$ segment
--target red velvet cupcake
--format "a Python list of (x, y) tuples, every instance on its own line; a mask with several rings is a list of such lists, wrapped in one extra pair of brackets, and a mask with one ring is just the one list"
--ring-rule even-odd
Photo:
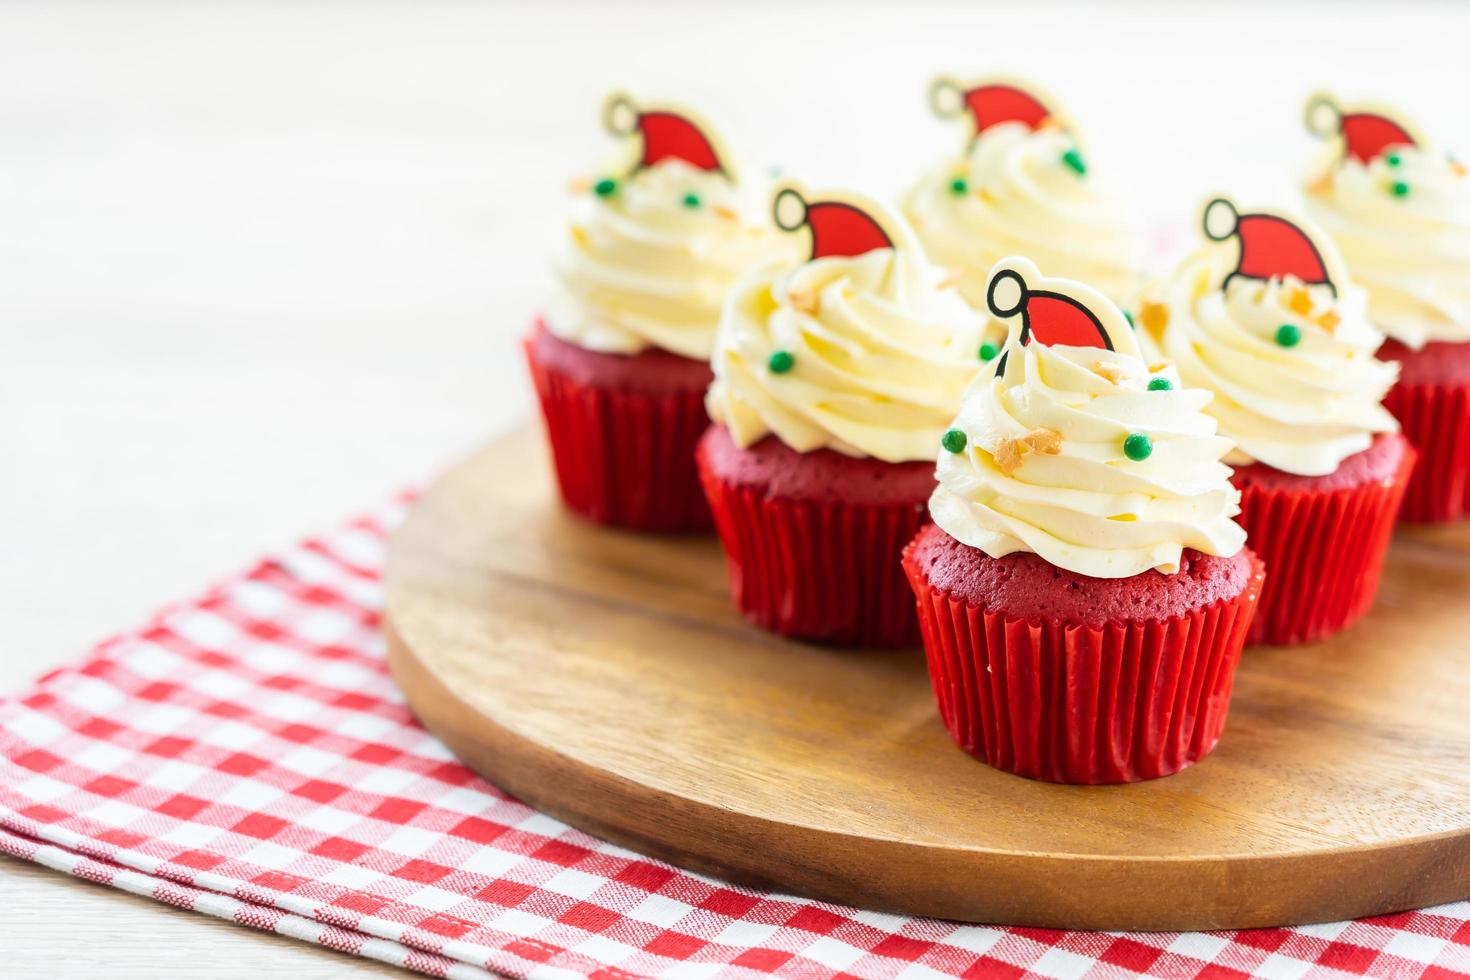
[[(732, 596), (753, 623), (782, 635), (803, 637), (841, 646), (904, 646), (916, 640), (914, 611), (896, 555), (927, 520), (926, 503), (935, 486), (934, 465), (928, 461), (892, 463), (820, 449), (798, 454), (772, 435), (742, 450), (723, 426), (713, 426), (700, 443), (698, 461), (729, 560)], [(825, 572), (842, 568), (841, 576)]]
[(523, 345), (542, 410), (560, 488), (568, 507), (598, 523), (651, 532), (697, 531), (714, 526), (695, 471), (694, 450), (708, 423), (703, 402), (712, 374), (707, 363), (652, 347), (633, 355), (607, 354), (582, 348), (556, 337), (539, 321)]
[(1200, 760), (1216, 746), (1224, 728), (1234, 675), (1263, 579), (1263, 563), (1246, 549), (1224, 558), (1184, 551), (1177, 573), (1144, 572), (1122, 579), (1099, 579), (1070, 573), (1029, 552), (991, 558), (930, 524), (905, 552), (904, 567), (915, 592), (939, 714), (957, 745), (993, 767), (1034, 779), (1075, 784), (1123, 783), (1170, 775)]
[(956, 744), (993, 767), (1031, 778), (1077, 784), (1121, 783), (1169, 775), (1205, 757), (1221, 738), (1235, 671), (1263, 581), (1262, 564), (1243, 545), (1245, 534), (1231, 519), (1239, 499), (1221, 459), (1231, 446), (1203, 410), (1210, 393), (1180, 388), (1176, 373), (1149, 371), (1123, 314), (1099, 293), (1074, 281), (1042, 278), (1032, 262), (1013, 257), (994, 269), (988, 292), (990, 310), (1010, 326), (1006, 350), (994, 377), (972, 387), (943, 445), (930, 511), (935, 521), (904, 552), (904, 567), (915, 595), (938, 712)]
[(1242, 491), (1240, 523), (1250, 531), (1250, 542), (1270, 570), (1250, 641), (1279, 644), (1308, 642), (1350, 626), (1367, 612), (1375, 598), (1394, 524), (1416, 458), (1415, 449), (1399, 434), (1380, 434), (1368, 449), (1345, 458), (1332, 474), (1321, 477), (1299, 476), (1258, 463), (1236, 468), (1231, 482)]
[(555, 266), (556, 284), (547, 313), (523, 343), (542, 409), (562, 494), (569, 508), (596, 522), (642, 531), (673, 532), (709, 530), (711, 518), (694, 469), (693, 448), (708, 422), (702, 399), (712, 376), (707, 363), (725, 294), (749, 264), (789, 248), (764, 216), (752, 217), (728, 159), (709, 130), (685, 110), (637, 108), (624, 96), (613, 96), (604, 107), (604, 122), (612, 133), (624, 137), (629, 156), (607, 176), (580, 189)]
[(1384, 401), (1419, 454), (1405, 497), (1400, 518), (1415, 522), (1455, 521), (1470, 514), (1470, 172), (1389, 108), (1381, 106), (1341, 108), (1327, 92), (1308, 98), (1306, 126), (1325, 143), (1305, 182), (1306, 211), (1325, 228), (1341, 251), (1349, 273), (1368, 293), (1368, 316), (1389, 339), (1378, 354), (1401, 365), (1400, 378)]
[(1401, 514), (1403, 520), (1422, 523), (1455, 521), (1470, 515), (1470, 343), (1431, 342), (1416, 351), (1390, 338), (1378, 354), (1401, 365), (1399, 380), (1386, 396), (1384, 404), (1400, 422), (1403, 434), (1418, 451), (1419, 461), (1408, 482)]
[(1238, 214), (1229, 202), (1219, 198), (1204, 209), (1205, 235), (1213, 240), (1187, 259), (1145, 308), (1143, 322), (1158, 330), (1160, 350), (1176, 363), (1183, 381), (1215, 393), (1207, 409), (1237, 446), (1229, 461), (1237, 466), (1234, 482), (1242, 491), (1240, 522), (1270, 574), (1250, 638), (1255, 643), (1292, 644), (1319, 640), (1351, 625), (1369, 609), (1415, 455), (1381, 401), (1396, 379), (1396, 365), (1373, 357), (1383, 339), (1366, 317), (1363, 291), (1348, 282), (1329, 240), (1294, 220), (1275, 213)]
[(949, 287), (943, 289), (901, 220), (858, 198), (833, 196), (809, 203), (792, 187), (776, 195), (777, 222), (791, 231), (810, 228), (810, 259), (804, 263), (776, 262), (756, 271), (733, 292), (722, 319), (713, 362), (716, 379), (707, 402), (716, 425), (699, 445), (699, 470), (729, 562), (733, 598), (750, 621), (783, 635), (840, 646), (904, 646), (917, 640), (917, 620), (899, 565), (901, 550), (923, 521), (923, 504), (934, 487), (933, 454), (963, 390), (980, 365), (981, 318)]

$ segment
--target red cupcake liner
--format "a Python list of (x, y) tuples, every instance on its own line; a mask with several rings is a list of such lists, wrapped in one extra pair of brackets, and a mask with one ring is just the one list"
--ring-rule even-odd
[(897, 647), (917, 644), (918, 622), (900, 564), (902, 550), (928, 519), (923, 503), (875, 505), (770, 497), (758, 489), (728, 484), (703, 464), (701, 456), (700, 474), (728, 560), (733, 601), (746, 617), (759, 626), (785, 636), (845, 647)]
[(915, 596), (932, 685), (944, 725), (959, 747), (995, 768), (1029, 778), (1071, 784), (1125, 783), (1170, 775), (1200, 760), (1215, 747), (1224, 729), (1235, 671), (1265, 577), (1262, 562), (1252, 554), (1251, 582), (1237, 595), (1171, 618), (1148, 622), (1114, 622), (1095, 628), (1015, 618), (974, 605), (930, 581), (906, 549), (903, 564)]
[(1246, 531), (1250, 545), (1270, 572), (1248, 640), (1253, 644), (1285, 645), (1317, 641), (1348, 627), (1366, 613), (1375, 598), (1388, 546), (1416, 457), (1414, 449), (1407, 444), (1394, 477), (1350, 487), (1323, 490), (1298, 487), (1272, 488), (1251, 484), (1242, 488), (1241, 513), (1236, 520)]
[(561, 493), (568, 507), (595, 522), (643, 532), (708, 532), (714, 525), (699, 483), (694, 461), (695, 446), (708, 424), (703, 388), (669, 392), (650, 392), (590, 386), (539, 361), (530, 338), (524, 348), (545, 421)]
[(1449, 385), (1399, 382), (1386, 397), (1383, 404), (1399, 421), (1403, 434), (1419, 452), (1420, 461), (1410, 478), (1400, 514), (1400, 520), (1423, 523), (1454, 521), (1470, 515), (1470, 387)]

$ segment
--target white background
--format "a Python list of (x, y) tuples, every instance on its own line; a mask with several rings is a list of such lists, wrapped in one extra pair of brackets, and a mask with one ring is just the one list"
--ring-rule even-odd
[[(787, 4), (188, 3), (0, 3), (0, 693), (296, 536), (370, 505), (529, 415), (530, 401), (514, 340), (536, 310), (544, 284), (545, 250), (572, 175), (595, 174), (608, 145), (596, 122), (600, 98), (610, 88), (698, 105), (741, 155), (776, 164), (811, 183), (891, 195), (960, 140), (961, 132), (928, 116), (922, 92), (931, 74), (1025, 73), (1060, 97), (1082, 128), (1094, 177), (1129, 200), (1142, 220), (1188, 223), (1202, 195), (1218, 188), (1252, 204), (1291, 204), (1293, 180), (1313, 147), (1299, 125), (1302, 96), (1317, 85), (1403, 104), (1442, 142), (1470, 156), (1469, 5), (1353, 4), (863, 4), (850, 1), (788, 9)], [(278, 969), (309, 977), (376, 968), (0, 861), (0, 952), (10, 975), (74, 976), (100, 964), (124, 975), (226, 976)]]

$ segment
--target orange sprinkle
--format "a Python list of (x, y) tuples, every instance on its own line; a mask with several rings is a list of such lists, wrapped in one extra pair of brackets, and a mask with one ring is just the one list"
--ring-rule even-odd
[(1002, 436), (998, 441), (993, 456), (997, 466), (1005, 475), (1010, 476), (1021, 464), (1025, 448), (1023, 441)]
[(1027, 453), (1052, 456), (1061, 454), (1061, 432), (1043, 427), (1039, 427), (1019, 438), (1001, 437), (992, 456), (997, 466), (1005, 475), (1010, 476), (1020, 467)]
[(1162, 332), (1169, 322), (1169, 310), (1166, 304), (1150, 301), (1146, 301), (1141, 304), (1139, 312), (1139, 322), (1149, 332), (1156, 335)]
[(1341, 322), (1340, 316), (1333, 310), (1328, 310), (1316, 319), (1317, 324), (1329, 333), (1334, 333), (1336, 328)]
[(1038, 427), (1023, 437), (1022, 443), (1033, 451), (1041, 455), (1059, 455), (1061, 450), (1061, 435), (1059, 431), (1044, 427)]
[(1090, 370), (1114, 384), (1119, 384), (1125, 374), (1124, 368), (1119, 364), (1115, 362), (1099, 360), (1093, 363)]
[(1304, 317), (1311, 313), (1313, 306), (1312, 298), (1308, 290), (1302, 287), (1296, 287), (1291, 291), (1287, 305), (1295, 313)]
[(814, 315), (820, 310), (820, 295), (810, 290), (795, 290), (788, 293), (788, 299), (792, 307), (798, 311), (810, 315)]

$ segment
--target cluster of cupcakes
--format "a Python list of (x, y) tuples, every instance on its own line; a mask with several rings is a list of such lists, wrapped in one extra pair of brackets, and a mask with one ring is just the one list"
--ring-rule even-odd
[(565, 503), (592, 521), (641, 532), (718, 532), (728, 558), (733, 600), (752, 623), (790, 637), (838, 646), (924, 646), (942, 720), (959, 746), (1000, 770), (1075, 784), (1122, 782), (1170, 774), (1206, 755), (1219, 739), (1243, 645), (1314, 642), (1347, 627), (1371, 607), (1395, 520), (1446, 521), (1470, 512), (1470, 178), (1385, 109), (1342, 109), (1322, 94), (1307, 101), (1307, 128), (1327, 143), (1303, 186), (1309, 220), (1214, 198), (1200, 211), (1200, 247), (1168, 274), (1145, 280), (1139, 239), (1121, 207), (1095, 191), (1075, 127), (1036, 89), (1004, 79), (967, 85), (940, 78), (929, 91), (934, 112), (966, 123), (962, 148), (919, 180), (896, 209), (862, 196), (744, 178), (710, 127), (687, 110), (609, 98), (603, 119), (625, 156), (576, 186), (548, 308), (525, 342)]

